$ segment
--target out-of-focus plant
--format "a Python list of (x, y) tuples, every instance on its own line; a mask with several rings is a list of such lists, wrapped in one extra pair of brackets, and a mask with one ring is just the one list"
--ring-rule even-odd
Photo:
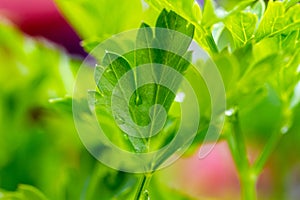
[(29, 188), (31, 192), (27, 192), (28, 186), (20, 186), (20, 190), (16, 193), (6, 193), (4, 190), (15, 190), (18, 184), (29, 184), (37, 187), (47, 194), (50, 198), (57, 199), (62, 199), (64, 196), (77, 197), (80, 193), (78, 189), (83, 187), (83, 181), (69, 183), (72, 176), (78, 180), (85, 179), (85, 176), (79, 175), (77, 171), (89, 166), (93, 163), (92, 160), (83, 167), (80, 161), (81, 154), (86, 155), (77, 137), (73, 134), (75, 131), (71, 116), (67, 111), (62, 112), (58, 109), (49, 104), (49, 99), (71, 95), (74, 75), (78, 66), (79, 62), (71, 58), (59, 47), (43, 39), (35, 39), (24, 35), (13, 26), (1, 18), (0, 27), (0, 122), (0, 187), (4, 189), (0, 191), (0, 199), (38, 199), (38, 197), (33, 198), (31, 194), (26, 194), (35, 192)]

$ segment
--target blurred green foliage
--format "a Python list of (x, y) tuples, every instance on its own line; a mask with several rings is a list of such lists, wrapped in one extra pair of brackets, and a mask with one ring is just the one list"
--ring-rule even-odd
[(28, 185), (21, 185), (17, 188), (19, 189), (15, 192), (10, 192), (0, 193), (2, 195), (1, 198), (1, 199), (6, 200), (47, 200), (47, 199), (40, 191), (33, 187)]
[[(1, 121), (0, 130), (0, 144), (1, 148), (0, 155), (0, 187), (7, 190), (15, 190), (19, 183), (28, 184), (37, 186), (54, 199), (60, 199), (66, 196), (73, 195), (78, 196), (77, 191), (84, 185), (79, 180), (85, 177), (78, 176), (80, 169), (88, 164), (81, 164), (81, 156), (84, 152), (78, 139), (75, 134), (75, 130), (70, 113), (62, 112), (49, 104), (49, 98), (63, 97), (71, 94), (74, 74), (76, 71), (79, 62), (70, 58), (62, 49), (42, 39), (38, 40), (22, 35), (16, 28), (7, 23), (0, 23), (0, 80), (1, 84), (0, 99), (0, 117)], [(73, 185), (69, 185), (70, 179), (73, 179)]]

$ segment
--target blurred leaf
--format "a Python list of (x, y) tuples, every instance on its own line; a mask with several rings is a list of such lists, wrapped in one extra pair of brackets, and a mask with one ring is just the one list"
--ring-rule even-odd
[(235, 56), (232, 56), (228, 50), (223, 50), (222, 52), (217, 55), (216, 54), (213, 58), (216, 65), (222, 77), (225, 88), (228, 92), (227, 93), (227, 97), (231, 96), (230, 91), (236, 89), (236, 83), (238, 80), (240, 76), (240, 66), (238, 60)]
[(18, 190), (15, 192), (0, 192), (0, 199), (3, 200), (47, 200), (47, 199), (39, 190), (32, 186), (26, 185), (19, 185)]
[(233, 37), (231, 33), (225, 26), (223, 22), (219, 22), (221, 23), (214, 24), (212, 28), (212, 31), (213, 37), (216, 42), (219, 52), (222, 52), (226, 47), (231, 52), (235, 49), (235, 45)]
[(165, 9), (172, 10), (182, 17), (187, 19), (187, 20), (199, 23), (201, 20), (202, 14), (199, 5), (193, 0), (184, 0), (186, 1), (180, 0), (160, 0), (162, 1), (154, 0), (146, 0), (148, 3), (159, 10)]
[(46, 197), (37, 189), (31, 186), (25, 185), (20, 185), (18, 190), (24, 198), (24, 199), (33, 200), (46, 200)]
[(220, 6), (225, 8), (226, 10), (230, 12), (234, 10), (238, 7), (243, 10), (244, 9), (248, 6), (250, 6), (248, 5), (252, 3), (256, 0), (227, 0), (223, 1), (219, 0), (216, 2), (218, 2)]
[(265, 12), (266, 6), (264, 1), (263, 0), (259, 0), (252, 6), (251, 10), (253, 13), (257, 15), (258, 19), (259, 22), (262, 18)]
[(100, 0), (75, 0), (71, 1), (67, 0), (56, 0), (56, 2), (63, 13), (71, 23), (83, 39), (90, 39), (97, 38), (99, 42), (109, 37), (114, 34), (131, 29), (137, 28), (141, 21), (143, 12), (142, 8), (142, 4), (140, 0), (120, 0), (114, 1)]
[(299, 0), (285, 0), (283, 1), (286, 8), (290, 8), (290, 7), (295, 5), (295, 4), (299, 3)]
[(105, 200), (132, 199), (134, 193), (135, 187), (138, 183), (138, 178), (132, 174), (130, 174), (112, 169), (99, 163), (98, 163), (91, 174), (85, 192), (82, 196), (83, 199), (90, 200), (98, 199)]
[[(25, 36), (12, 25), (1, 21), (0, 26), (0, 82), (1, 86), (0, 95), (0, 144), (1, 148), (0, 155), (0, 187), (9, 190), (15, 190), (19, 183), (24, 183), (37, 186), (45, 192), (50, 198), (57, 199), (67, 195), (73, 197), (78, 195), (78, 189), (82, 184), (82, 176), (86, 176), (84, 172), (80, 175), (74, 173), (77, 169), (77, 158), (81, 153), (82, 147), (76, 133), (70, 113), (59, 110), (53, 109), (48, 101), (51, 98), (57, 98), (72, 95), (74, 77), (79, 65), (78, 60), (69, 57), (65, 51), (60, 47), (40, 38), (39, 39)], [(76, 174), (76, 183), (71, 179), (72, 173)], [(66, 184), (72, 180), (74, 184)], [(65, 179), (68, 176), (70, 180)]]
[(279, 127), (279, 125), (281, 118), (281, 106), (279, 98), (275, 90), (269, 85), (268, 85), (263, 88), (263, 91), (258, 91), (252, 95), (248, 95), (244, 101), (240, 103), (240, 118), (241, 126), (243, 133), (247, 136), (247, 140), (250, 145), (252, 141), (257, 145), (263, 145), (272, 136), (272, 132), (277, 131)]
[(215, 14), (216, 8), (214, 4), (215, 2), (212, 0), (206, 0), (204, 3), (203, 16), (201, 22), (202, 25), (207, 27), (211, 27), (214, 24), (219, 21), (219, 17)]
[(196, 200), (196, 198), (194, 198), (184, 191), (179, 191), (176, 189), (170, 187), (164, 183), (158, 178), (154, 176), (151, 181), (149, 189), (149, 196), (154, 199), (167, 199), (172, 198), (172, 200)]

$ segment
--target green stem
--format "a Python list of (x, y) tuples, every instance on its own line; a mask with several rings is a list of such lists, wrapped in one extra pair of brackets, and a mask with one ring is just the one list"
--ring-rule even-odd
[(232, 132), (233, 136), (236, 146), (238, 152), (236, 152), (238, 157), (239, 164), (241, 168), (241, 170), (243, 170), (249, 166), (249, 164), (247, 156), (247, 151), (244, 136), (240, 127), (237, 111), (234, 118), (234, 119), (232, 122)]
[(144, 174), (137, 189), (136, 194), (134, 198), (134, 200), (143, 200), (148, 199), (148, 194), (149, 196), (147, 189), (151, 179), (152, 175), (153, 174)]
[(228, 118), (231, 126), (230, 127), (231, 131), (227, 135), (227, 142), (231, 151), (232, 156), (236, 166), (239, 175), (241, 186), (242, 199), (245, 200), (254, 200), (257, 198), (256, 191), (256, 185), (257, 177), (252, 168), (248, 160), (247, 148), (246, 147), (244, 136), (241, 129), (239, 122), (238, 113), (236, 109), (234, 109), (233, 113)]
[(259, 157), (256, 160), (253, 166), (254, 170), (257, 175), (261, 173), (267, 161), (271, 155), (274, 151), (276, 147), (279, 142), (282, 135), (277, 133), (275, 135), (274, 133), (268, 141)]
[(90, 182), (87, 188), (85, 196), (84, 200), (85, 199), (92, 199), (93, 195), (97, 189), (97, 185), (99, 180), (100, 175), (102, 171), (101, 171), (102, 169), (99, 164), (96, 164), (93, 171)]
[(244, 136), (241, 129), (239, 122), (238, 113), (237, 109), (234, 109), (233, 114), (228, 118), (231, 126), (230, 127), (230, 133), (228, 133), (227, 138), (227, 142), (229, 146), (235, 162), (237, 168), (239, 172), (244, 171), (248, 168), (249, 164), (247, 156), (247, 151)]
[(257, 198), (256, 184), (257, 180), (257, 176), (252, 172), (251, 168), (248, 168), (248, 170), (243, 172), (244, 173), (240, 175), (241, 186), (242, 198), (244, 200), (256, 200)]

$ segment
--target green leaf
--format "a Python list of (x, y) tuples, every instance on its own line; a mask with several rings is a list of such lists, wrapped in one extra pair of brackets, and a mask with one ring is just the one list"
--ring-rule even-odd
[(298, 42), (300, 38), (300, 28), (299, 30), (290, 32), (288, 34), (284, 35), (283, 34), (278, 36), (279, 38), (279, 48), (284, 51), (287, 55), (289, 54), (293, 54), (299, 47)]
[(168, 180), (169, 180), (167, 176), (163, 175), (162, 177), (154, 176), (151, 181), (149, 189), (150, 191), (150, 197), (154, 199), (168, 199), (172, 198), (172, 200), (194, 200), (198, 199), (194, 197), (186, 191), (182, 191), (177, 189), (170, 186)]
[[(103, 66), (109, 66), (104, 70), (106, 71), (101, 72), (104, 67), (101, 66), (97, 68), (96, 72), (103, 73), (103, 79), (105, 79), (100, 81), (105, 81), (105, 83), (96, 81), (98, 85), (100, 92), (103, 96), (107, 95), (111, 95), (111, 91), (114, 86), (123, 75), (128, 71), (130, 71), (131, 68), (129, 64), (126, 60), (126, 59), (120, 56), (110, 52), (107, 52), (104, 57), (102, 63)], [(95, 78), (97, 78), (98, 74), (95, 74)]]
[(31, 186), (27, 185), (20, 185), (18, 190), (24, 198), (24, 199), (33, 200), (46, 200), (47, 198), (37, 189)]
[(219, 52), (221, 53), (225, 48), (227, 48), (231, 51), (234, 49), (235, 45), (233, 37), (231, 33), (225, 26), (223, 22), (220, 22), (214, 25), (213, 25), (212, 29), (212, 33), (213, 37), (216, 42), (217, 47)]
[[(217, 8), (213, 6), (213, 2), (207, 0), (207, 13), (209, 13), (206, 20), (204, 20), (205, 10), (204, 6), (204, 11), (202, 24), (207, 24), (206, 22), (207, 20), (212, 29), (213, 37), (216, 42), (220, 54), (224, 48), (228, 47), (230, 51), (234, 51), (237, 48), (239, 48), (247, 43), (253, 37), (253, 33), (256, 27), (257, 17), (260, 19), (264, 12), (264, 4), (263, 0), (258, 1), (256, 4), (253, 4), (253, 0), (247, 1), (242, 1), (238, 4), (231, 10), (228, 13), (221, 8)], [(218, 16), (214, 13), (217, 12)]]
[(201, 24), (206, 27), (210, 27), (214, 24), (220, 20), (218, 16), (217, 16), (215, 12), (216, 8), (214, 4), (215, 2), (212, 0), (206, 0), (208, 1), (204, 1), (203, 18), (202, 16)]
[(219, 54), (214, 56), (213, 58), (215, 63), (218, 68), (219, 72), (221, 73), (224, 85), (226, 90), (228, 91), (227, 96), (230, 96), (230, 92), (229, 91), (236, 89), (236, 83), (239, 78), (240, 74), (240, 70), (238, 60), (236, 57), (231, 55), (228, 51), (224, 50), (223, 52)]
[(161, 0), (163, 1), (157, 0), (146, 0), (150, 5), (158, 10), (166, 9), (168, 10), (172, 10), (187, 20), (187, 21), (195, 26), (195, 39), (203, 48), (209, 52), (214, 53), (218, 52), (217, 46), (216, 45), (210, 32), (209, 28), (210, 27), (206, 28), (201, 25), (202, 15), (199, 5), (193, 0)]
[[(140, 65), (147, 64), (161, 64), (172, 67), (180, 73), (184, 73), (190, 63), (176, 54), (160, 49), (156, 49), (150, 48), (156, 42), (160, 42), (159, 45), (168, 49), (172, 49), (180, 54), (185, 54), (189, 46), (192, 39), (185, 39), (176, 35), (172, 32), (162, 33), (156, 29), (154, 34), (147, 24), (143, 23), (137, 35), (136, 41), (136, 45), (148, 46), (149, 48), (139, 49), (121, 56), (107, 52), (101, 64), (102, 66), (96, 68), (95, 79), (97, 83), (100, 95), (97, 95), (97, 100), (96, 109), (105, 110), (111, 110), (110, 99), (112, 95), (111, 91), (116, 85), (119, 79), (128, 71)], [(165, 87), (158, 84), (148, 84), (136, 89), (136, 82), (132, 81), (120, 86), (123, 96), (118, 97), (120, 101), (124, 101), (125, 103), (119, 103), (117, 109), (116, 119), (125, 119), (123, 127), (127, 130), (134, 130), (138, 132), (142, 132), (137, 128), (126, 121), (127, 117), (123, 105), (128, 105), (131, 117), (134, 123), (141, 126), (151, 125), (150, 134), (151, 134), (153, 124), (159, 124), (163, 122), (160, 117), (162, 113), (160, 109), (154, 109), (152, 113), (152, 122), (149, 116), (149, 111), (153, 106), (158, 104), (163, 106), (167, 113), (170, 109), (176, 95)], [(168, 117), (165, 126), (163, 123), (164, 128), (160, 133), (148, 139), (138, 138), (125, 134), (132, 146), (135, 152), (145, 152), (151, 149), (156, 149), (167, 143), (173, 136), (177, 122), (176, 118)], [(172, 11), (168, 12), (164, 9), (159, 16), (156, 23), (156, 27), (174, 30), (182, 33), (192, 38), (194, 33), (194, 26), (190, 24), (183, 18)], [(169, 73), (161, 68), (154, 75), (158, 81)], [(133, 75), (130, 80), (136, 80), (138, 83), (146, 74), (140, 74), (138, 73)], [(181, 80), (174, 79), (175, 88), (178, 88)], [(129, 94), (132, 88), (136, 90), (129, 99), (125, 94)], [(108, 115), (112, 115), (111, 111), (105, 111)], [(175, 41), (181, 41), (179, 45)], [(110, 122), (112, 126), (117, 124)], [(100, 74), (103, 74), (99, 81)], [(114, 120), (111, 116), (110, 120)]]
[(251, 4), (257, 0), (232, 0), (230, 1), (218, 1), (219, 5), (223, 7), (230, 12), (234, 12), (238, 10), (243, 10)]
[(272, 34), (273, 33), (277, 30), (281, 28), (284, 24), (284, 15), (285, 9), (283, 3), (279, 2), (275, 1), (277, 2), (270, 1), (268, 5), (267, 9), (260, 24), (256, 34), (256, 36), (259, 40), (260, 39), (267, 36)]
[(226, 27), (231, 33), (233, 37), (235, 45), (235, 48), (239, 48), (246, 45), (253, 37), (253, 35), (256, 25), (257, 19), (256, 15), (253, 14), (249, 12), (240, 12), (234, 15), (230, 15), (226, 18), (224, 22)]
[(252, 6), (251, 10), (253, 13), (257, 15), (259, 21), (261, 20), (265, 12), (266, 6), (264, 1), (263, 0), (259, 0)]
[(89, 200), (99, 199), (100, 198), (106, 200), (132, 199), (134, 194), (135, 186), (138, 182), (137, 177), (132, 174), (127, 173), (115, 170), (103, 165), (99, 163), (95, 165), (95, 166), (92, 172), (90, 172), (91, 177), (87, 185), (86, 191), (82, 199)]
[(289, 8), (300, 2), (299, 0), (284, 0), (284, 4), (286, 8)]
[(19, 186), (16, 192), (0, 192), (0, 199), (3, 200), (47, 200), (47, 199), (43, 193), (42, 193), (36, 188), (32, 186), (28, 185), (19, 185)]
[(75, 28), (76, 32), (80, 34), (81, 38), (90, 40), (94, 38), (98, 38), (98, 43), (114, 34), (131, 29), (137, 28), (143, 18), (143, 14), (142, 5), (140, 0), (120, 0), (114, 1), (100, 0), (76, 0), (72, 1), (66, 0), (56, 0), (57, 5), (58, 5), (62, 12)]
[(146, 0), (147, 4), (148, 3), (160, 11), (163, 9), (173, 10), (175, 12), (179, 15), (187, 19), (187, 20), (199, 23), (201, 21), (202, 15), (199, 5), (193, 0), (160, 0), (162, 1), (156, 0)]
[(298, 29), (300, 28), (300, 5), (298, 4), (294, 6), (286, 11), (286, 9), (283, 3), (281, 2), (275, 1), (277, 2), (270, 1), (268, 5), (267, 9), (260, 24), (256, 33), (256, 40), (260, 40), (265, 37), (268, 37), (280, 34), (285, 34)]
[[(164, 9), (161, 13), (157, 20), (156, 25), (156, 27), (160, 28), (164, 28), (174, 30), (184, 34), (190, 37), (191, 38), (193, 38), (194, 34), (194, 25), (193, 25), (188, 21), (179, 15), (172, 11), (169, 12)], [(187, 42), (185, 41), (181, 43), (187, 46), (182, 48), (186, 48), (189, 46), (190, 42), (191, 41)], [(171, 38), (165, 38), (171, 40), (172, 36), (171, 34), (170, 37)], [(167, 45), (173, 45), (168, 43), (171, 43), (169, 42), (165, 42), (169, 44)], [(156, 38), (158, 39), (162, 39), (163, 38)], [(156, 35), (156, 37), (160, 36), (158, 35)], [(160, 41), (163, 42), (164, 42), (164, 40)]]
[[(141, 102), (136, 106), (134, 106), (134, 112), (138, 117), (140, 122), (136, 121), (139, 124), (148, 124), (150, 120), (146, 113), (153, 105), (158, 104), (162, 105), (165, 109), (166, 112), (168, 112), (175, 97), (175, 95), (168, 89), (163, 86), (156, 84), (150, 84), (137, 89), (137, 92), (133, 96), (130, 102), (133, 106), (136, 98)], [(181, 73), (185, 71), (189, 63), (184, 60), (179, 56), (172, 53), (157, 49), (146, 49), (146, 50), (136, 51), (136, 64), (155, 63), (159, 63), (164, 65), (173, 67), (176, 70)], [(184, 40), (181, 36), (180, 38), (172, 33), (168, 34), (162, 34), (156, 31), (155, 38), (149, 38), (154, 35), (151, 33), (143, 34), (144, 30), (142, 29), (138, 33), (137, 43), (139, 43), (141, 38), (138, 35), (147, 35), (146, 41), (149, 41), (149, 45), (153, 42), (159, 41), (161, 46), (163, 46), (168, 49), (172, 49), (180, 54), (186, 52), (191, 40)], [(185, 34), (192, 38), (193, 37), (194, 27), (181, 17), (172, 11), (168, 12), (163, 10), (157, 20), (156, 27), (162, 28), (166, 28), (180, 32)], [(167, 76), (168, 71), (159, 70), (156, 74), (158, 83), (162, 77)], [(159, 117), (157, 117), (152, 120), (153, 125), (158, 123)], [(160, 112), (159, 110), (154, 110), (153, 116), (158, 116)], [(179, 86), (180, 80), (173, 80), (173, 83)], [(137, 80), (142, 79), (142, 76), (137, 75)], [(173, 41), (181, 41), (180, 45)], [(145, 51), (149, 54), (143, 54)]]
[[(106, 126), (104, 124), (104, 130), (106, 127), (106, 130), (111, 126), (113, 128), (118, 126), (114, 121), (110, 108), (111, 108), (110, 101), (112, 94), (113, 89), (117, 83), (120, 78), (127, 72), (131, 70), (131, 68), (129, 64), (124, 57), (113, 53), (107, 52), (104, 57), (102, 62), (102, 66), (98, 66), (95, 71), (95, 78), (100, 94), (95, 93), (94, 96), (97, 101), (96, 107), (99, 114), (99, 119), (102, 125), (106, 122)], [(137, 139), (131, 136), (129, 136), (123, 139), (129, 139), (132, 144), (135, 151), (140, 152), (144, 151), (145, 147), (144, 143), (142, 139)], [(124, 95), (129, 92), (127, 87), (131, 88), (136, 86), (121, 85), (122, 96), (121, 98), (127, 102), (131, 101)], [(133, 106), (129, 105), (129, 109), (133, 115), (134, 121), (137, 121), (135, 113), (132, 110), (134, 109)], [(118, 110), (122, 111), (125, 109), (121, 106), (124, 104), (116, 104)], [(100, 80), (98, 79), (103, 72), (103, 74)], [(118, 129), (114, 131), (120, 133)], [(120, 117), (119, 120), (124, 119)], [(134, 81), (134, 78), (130, 79)], [(117, 139), (113, 139), (114, 142)], [(127, 84), (132, 84), (131, 82)], [(119, 136), (115, 138), (120, 138)], [(107, 66), (106, 68), (103, 66)], [(90, 105), (94, 103), (92, 102)]]

